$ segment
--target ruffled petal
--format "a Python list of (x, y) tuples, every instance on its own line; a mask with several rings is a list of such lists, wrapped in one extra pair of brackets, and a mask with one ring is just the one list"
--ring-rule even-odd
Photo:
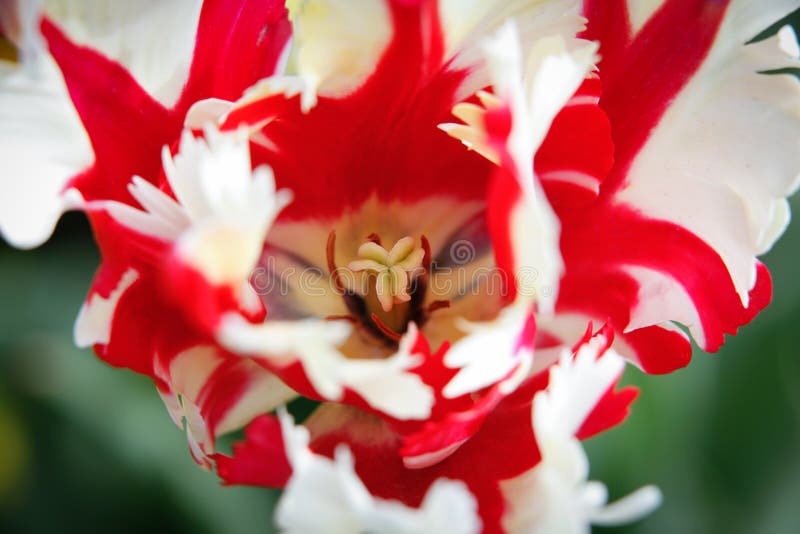
[[(56, 18), (45, 18), (41, 26), (52, 60), (43, 48), (37, 29), (39, 18), (34, 1), (20, 4), (31, 9), (8, 12), (24, 15), (13, 29), (25, 51), (20, 57), (31, 67), (25, 70), (4, 60), (0, 66), (0, 98), (4, 99), (2, 125), (9, 132), (2, 144), (11, 169), (4, 175), (3, 214), (0, 218), (0, 230), (11, 243), (23, 247), (37, 246), (49, 236), (62, 210), (80, 207), (83, 200), (116, 200), (134, 204), (126, 188), (131, 177), (137, 174), (154, 183), (159, 179), (161, 147), (175, 143), (188, 110), (198, 100), (212, 97), (236, 99), (253, 83), (282, 67), (280, 60), (291, 33), (286, 12), (280, 2), (204, 2), (196, 44), (194, 38), (197, 2), (183, 1), (136, 10), (136, 18), (124, 18), (127, 7), (113, 6), (97, 10), (78, 2), (54, 2), (46, 6)], [(162, 23), (175, 24), (176, 12), (184, 13), (184, 32), (162, 31)], [(142, 84), (171, 102), (178, 91), (182, 97), (169, 110), (146, 91)], [(77, 45), (73, 40), (99, 46), (101, 51)], [(144, 38), (140, 34), (158, 30), (159, 38)], [(98, 23), (87, 26), (83, 15), (97, 18)], [(165, 93), (154, 88), (163, 82), (170, 87)], [(190, 58), (192, 67), (187, 81), (185, 69)], [(260, 37), (263, 29), (272, 29), (267, 38)], [(221, 40), (236, 48), (218, 46)], [(122, 38), (114, 30), (124, 27)], [(159, 56), (158, 61), (150, 61), (154, 53)], [(68, 29), (57, 26), (62, 20)]]
[(286, 447), (293, 471), (276, 511), (276, 524), (287, 532), (310, 532), (324, 530), (328, 532), (353, 532), (357, 531), (426, 533), (444, 531), (462, 533), (477, 533), (480, 529), (480, 520), (477, 515), (475, 498), (463, 483), (442, 478), (435, 481), (426, 492), (419, 507), (410, 507), (400, 501), (377, 498), (372, 495), (355, 471), (353, 453), (345, 446), (337, 447), (333, 459), (314, 453), (309, 447), (309, 433), (304, 427), (295, 427), (290, 417), (284, 412), (281, 417)]
[(142, 209), (117, 201), (95, 201), (90, 204), (92, 210), (104, 210), (116, 221), (135, 233), (164, 242), (169, 251), (160, 262), (152, 262), (164, 286), (167, 297), (174, 299), (176, 306), (183, 307), (189, 319), (195, 321), (199, 328), (213, 332), (225, 311), (243, 309), (250, 315), (263, 315), (263, 307), (249, 284), (249, 278), (257, 265), (267, 231), (277, 215), (292, 198), (287, 191), (276, 191), (271, 171), (267, 168), (251, 169), (247, 139), (239, 134), (221, 134), (209, 128), (205, 133), (205, 138), (197, 139), (187, 131), (182, 138), (178, 154), (173, 158), (165, 149), (164, 164), (167, 185), (175, 195), (176, 199), (142, 179), (134, 179), (128, 190)]
[(529, 71), (523, 71), (523, 59), (518, 35), (514, 25), (508, 24), (486, 48), (495, 96), (481, 95), (486, 112), (475, 111), (463, 116), (471, 130), (455, 130), (447, 124), (445, 130), (455, 137), (471, 132), (471, 139), (463, 141), (499, 165), (489, 183), (487, 215), (497, 264), (508, 280), (507, 301), (536, 302), (543, 313), (552, 312), (562, 267), (558, 247), (559, 223), (532, 169), (534, 155), (543, 142), (554, 119), (582, 83), (593, 61), (593, 47), (587, 44), (576, 54), (568, 53), (564, 41), (559, 38), (545, 39), (537, 42), (525, 60)]
[[(565, 352), (557, 364), (550, 368), (547, 388), (538, 392), (533, 400), (532, 421), (541, 460), (534, 468), (501, 484), (509, 502), (503, 518), (503, 527), (510, 532), (590, 532), (592, 520), (611, 525), (611, 519), (627, 522), (635, 520), (649, 513), (660, 504), (660, 494), (656, 488), (646, 488), (618, 503), (606, 506), (607, 492), (604, 486), (595, 482), (588, 482), (588, 460), (576, 436), (598, 412), (606, 410), (599, 405), (609, 401), (608, 392), (613, 389), (625, 366), (625, 361), (610, 348), (613, 338), (613, 330), (606, 328), (580, 345), (573, 356)], [(615, 507), (620, 513), (614, 514)]]
[(271, 411), (295, 397), (296, 393), (283, 384), (279, 379), (254, 362), (222, 353), (212, 346), (198, 345), (168, 357), (157, 356), (155, 375), (159, 392), (173, 420), (178, 427), (185, 430), (191, 453), (197, 464), (210, 469), (217, 436), (242, 428), (259, 415)]
[[(687, 326), (698, 345), (712, 352), (768, 303), (771, 291), (768, 273), (755, 257), (768, 249), (786, 225), (788, 212), (784, 198), (797, 188), (799, 164), (796, 140), (800, 119), (797, 113), (798, 83), (792, 76), (760, 74), (766, 70), (797, 65), (791, 29), (762, 42), (746, 44), (759, 30), (789, 12), (791, 2), (773, 2), (760, 11), (745, 2), (667, 2), (643, 11), (652, 17), (631, 27), (628, 12), (621, 3), (585, 2), (590, 21), (587, 36), (600, 38), (603, 61), (599, 67), (605, 90), (600, 103), (610, 117), (616, 152), (616, 163), (601, 189), (601, 202), (562, 221), (562, 250), (566, 266), (559, 309), (604, 319), (610, 316), (616, 328), (625, 332), (631, 358), (649, 372), (668, 372), (689, 362), (689, 342), (672, 322)], [(589, 287), (617, 287), (604, 304), (585, 291)], [(678, 53), (671, 28), (680, 26), (688, 37)], [(653, 85), (653, 80), (671, 80)]]
[(463, 324), (468, 334), (451, 347), (445, 346), (432, 355), (429, 350), (424, 365), (416, 370), (425, 382), (433, 387), (436, 394), (436, 402), (428, 420), (419, 425), (406, 424), (395, 429), (403, 438), (403, 446), (400, 452), (406, 467), (418, 469), (438, 463), (453, 454), (480, 430), (486, 420), (507, 396), (513, 394), (528, 375), (533, 361), (532, 347), (535, 336), (535, 322), (532, 314), (510, 310), (493, 323)]
[[(331, 401), (355, 403), (397, 419), (424, 419), (429, 416), (434, 400), (433, 391), (412, 370), (421, 363), (421, 355), (415, 352), (418, 331), (413, 327), (404, 335), (397, 352), (383, 360), (350, 359), (338, 349), (352, 333), (349, 324), (313, 319), (290, 321), (269, 321), (255, 325), (234, 314), (229, 314), (223, 320), (216, 334), (220, 343), (231, 351), (256, 358), (296, 390), (309, 397)], [(346, 397), (348, 393), (354, 394), (356, 398)]]

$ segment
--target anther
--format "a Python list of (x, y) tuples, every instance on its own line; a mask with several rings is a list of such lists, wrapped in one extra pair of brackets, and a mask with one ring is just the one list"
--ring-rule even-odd
[(358, 250), (358, 259), (351, 262), (348, 267), (355, 272), (366, 272), (375, 275), (373, 290), (384, 312), (390, 312), (395, 304), (409, 302), (411, 298), (408, 291), (415, 276), (419, 275), (425, 255), (424, 249), (416, 246), (413, 238), (405, 237), (397, 241), (389, 251), (372, 240), (363, 243)]

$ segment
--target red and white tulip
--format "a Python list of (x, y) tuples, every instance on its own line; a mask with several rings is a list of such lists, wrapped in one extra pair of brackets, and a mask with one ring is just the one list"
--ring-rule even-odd
[[(711, 352), (769, 303), (770, 275), (756, 257), (769, 249), (789, 222), (788, 196), (797, 188), (800, 168), (800, 92), (795, 77), (762, 73), (800, 65), (792, 28), (757, 43), (750, 39), (800, 5), (793, 1), (613, 0), (303, 0), (182, 0), (136, 3), (0, 0), (0, 36), (17, 47), (16, 57), (0, 61), (0, 155), (3, 159), (0, 231), (13, 246), (32, 247), (46, 241), (63, 210), (82, 209), (90, 220), (103, 259), (75, 326), (75, 340), (107, 362), (151, 377), (176, 424), (185, 430), (194, 459), (229, 482), (285, 488), (275, 522), (286, 531), (493, 532), (587, 532), (591, 525), (634, 521), (659, 505), (661, 495), (651, 486), (609, 505), (604, 485), (588, 481), (588, 462), (579, 441), (622, 422), (637, 391), (615, 388), (627, 361), (649, 373), (668, 373), (689, 363), (692, 338)], [(283, 407), (301, 396), (319, 403), (307, 420), (295, 422)], [(217, 436), (246, 426), (246, 439), (226, 455), (214, 449)]]

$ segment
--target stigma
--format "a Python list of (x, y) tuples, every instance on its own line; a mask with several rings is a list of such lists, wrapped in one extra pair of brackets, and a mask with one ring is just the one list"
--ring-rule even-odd
[(405, 237), (397, 241), (389, 250), (382, 246), (377, 239), (370, 239), (360, 246), (357, 253), (358, 259), (349, 263), (348, 268), (352, 271), (358, 273), (362, 272), (370, 274), (374, 279), (374, 285), (370, 282), (364, 292), (371, 293), (360, 295), (365, 298), (371, 296), (372, 290), (383, 312), (388, 313), (398, 304), (406, 304), (411, 300), (410, 289), (416, 277), (424, 271), (423, 262), (426, 254), (424, 248), (418, 245), (413, 237)]

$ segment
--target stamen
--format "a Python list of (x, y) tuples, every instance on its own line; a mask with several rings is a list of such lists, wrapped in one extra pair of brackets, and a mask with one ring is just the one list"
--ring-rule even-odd
[(425, 235), (423, 234), (420, 239), (422, 248), (424, 251), (423, 266), (425, 275), (429, 274), (431, 266), (432, 260), (431, 253), (431, 249), (429, 241)]
[(340, 278), (340, 274), (335, 262), (335, 253), (336, 235), (335, 230), (332, 230), (328, 237), (326, 247), (326, 252), (327, 266), (332, 278), (332, 280), (338, 293), (343, 295), (344, 291), (344, 286)]
[(390, 339), (397, 342), (401, 340), (402, 336), (389, 328), (375, 313), (371, 313), (370, 317), (377, 328), (386, 336)]
[(428, 315), (440, 309), (449, 308), (451, 304), (449, 300), (438, 300), (433, 302), (427, 307), (426, 312)]
[(359, 247), (357, 260), (350, 262), (349, 267), (353, 272), (360, 272), (364, 271), (375, 275), (374, 285), (371, 289), (375, 294), (383, 311), (389, 313), (395, 304), (406, 303), (410, 301), (409, 289), (416, 276), (420, 274), (426, 254), (423, 248), (417, 247), (413, 238), (405, 237), (396, 242), (389, 251), (373, 240), (368, 240)]
[(359, 320), (355, 317), (350, 315), (330, 315), (324, 318), (326, 321), (330, 321), (343, 320), (348, 322), (352, 324), (358, 324)]

